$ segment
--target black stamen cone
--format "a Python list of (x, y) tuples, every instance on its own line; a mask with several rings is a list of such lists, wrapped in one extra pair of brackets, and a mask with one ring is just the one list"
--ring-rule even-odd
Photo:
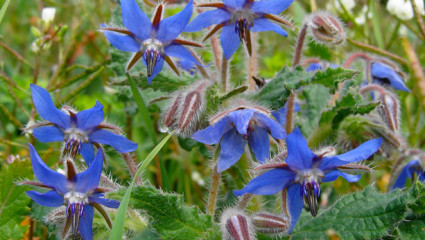
[(307, 195), (303, 197), (305, 201), (308, 205), (310, 210), (310, 212), (314, 218), (317, 214), (318, 210), (317, 197), (314, 190), (313, 184), (306, 184), (305, 188), (306, 188)]

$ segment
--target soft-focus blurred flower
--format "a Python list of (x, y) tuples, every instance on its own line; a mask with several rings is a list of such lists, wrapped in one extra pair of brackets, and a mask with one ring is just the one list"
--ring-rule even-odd
[(353, 0), (341, 0), (342, 6), (341, 5), (339, 1), (340, 0), (335, 0), (333, 1), (329, 1), (326, 6), (326, 10), (327, 8), (329, 10), (334, 8), (335, 10), (339, 12), (343, 12), (343, 10), (342, 5), (348, 12), (352, 12), (352, 11), (355, 7), (355, 1)]
[(192, 14), (193, 7), (192, 0), (190, 0), (185, 8), (180, 12), (172, 16), (161, 20), (162, 12), (162, 4), (159, 5), (156, 12), (152, 23), (143, 11), (142, 11), (134, 0), (121, 0), (122, 15), (123, 23), (126, 29), (122, 28), (112, 27), (102, 24), (101, 29), (110, 43), (119, 50), (129, 52), (134, 52), (135, 54), (128, 64), (126, 70), (129, 71), (134, 64), (142, 57), (144, 65), (147, 67), (147, 77), (149, 83), (163, 68), (164, 61), (179, 75), (177, 68), (170, 57), (173, 57), (200, 65), (189, 51), (182, 45), (187, 45), (201, 47), (199, 44), (177, 38), (184, 29), (189, 21)]
[[(91, 165), (84, 172), (78, 173), (69, 169), (67, 177), (50, 169), (39, 156), (31, 144), (28, 144), (34, 173), (37, 178), (40, 182), (24, 182), (23, 184), (33, 185), (50, 189), (50, 190), (44, 193), (33, 191), (27, 191), (26, 194), (38, 204), (43, 206), (52, 207), (59, 207), (66, 204), (67, 223), (63, 232), (63, 237), (65, 237), (69, 228), (71, 228), (71, 235), (75, 237), (78, 231), (84, 240), (93, 240), (92, 225), (94, 214), (94, 207), (102, 209), (101, 205), (111, 208), (118, 208), (120, 203), (118, 201), (104, 198), (103, 192), (98, 187), (103, 165), (103, 151), (98, 151)], [(68, 168), (74, 167), (68, 163)]]
[(108, 124), (103, 123), (104, 117), (103, 106), (97, 101), (94, 107), (77, 113), (72, 110), (67, 108), (67, 112), (57, 109), (54, 105), (49, 93), (43, 88), (37, 85), (31, 84), (32, 99), (39, 114), (46, 122), (35, 123), (31, 124), (26, 127), (27, 132), (31, 131), (35, 138), (42, 142), (49, 142), (66, 141), (64, 152), (74, 156), (78, 153), (82, 155), (87, 164), (90, 164), (94, 156), (94, 148), (93, 144), (100, 146), (99, 144), (105, 144), (111, 146), (121, 153), (125, 153), (135, 151), (138, 145), (124, 137), (114, 133), (110, 130), (119, 130), (118, 127)]
[(259, 108), (238, 108), (220, 113), (211, 120), (211, 126), (196, 132), (191, 136), (194, 140), (207, 144), (216, 144), (220, 143), (220, 154), (218, 160), (217, 171), (221, 172), (229, 168), (236, 163), (244, 152), (247, 142), (258, 161), (262, 163), (269, 157), (270, 142), (269, 138), (269, 134), (276, 139), (283, 139), (286, 135), (285, 131), (281, 125), (270, 117), (269, 111)]
[[(402, 20), (409, 20), (413, 18), (414, 14), (414, 12), (410, 0), (389, 0), (386, 7), (388, 11), (389, 12)], [(425, 15), (424, 4), (423, 0), (414, 0), (417, 7), (419, 11), (422, 15)]]
[(241, 41), (246, 43), (249, 53), (251, 53), (251, 47), (250, 32), (273, 31), (285, 37), (287, 36), (287, 32), (278, 25), (272, 22), (281, 23), (293, 27), (290, 23), (276, 16), (286, 9), (292, 4), (293, 0), (262, 0), (258, 1), (240, 0), (223, 0), (223, 3), (214, 3), (198, 4), (197, 7), (216, 7), (217, 9), (201, 13), (186, 27), (185, 32), (195, 32), (212, 25), (216, 25), (204, 39), (204, 40), (211, 36), (221, 28), (223, 28), (221, 34), (220, 39), (224, 55), (228, 60), (237, 49)]
[(407, 178), (409, 178), (413, 180), (413, 173), (417, 174), (419, 182), (420, 181), (425, 181), (425, 170), (423, 166), (419, 160), (415, 159), (406, 164), (402, 169), (395, 182), (392, 187), (392, 189), (401, 188), (405, 186)]
[(56, 9), (53, 7), (45, 7), (47, 8), (43, 8), (42, 11), (41, 17), (43, 22), (47, 25), (48, 25), (54, 20)]
[[(320, 183), (325, 182), (334, 181), (340, 176), (351, 182), (355, 182), (360, 179), (360, 175), (351, 175), (338, 170), (338, 167), (366, 159), (377, 151), (381, 145), (383, 139), (372, 139), (362, 144), (358, 147), (350, 151), (343, 154), (332, 156), (327, 156), (329, 152), (324, 152), (317, 155), (310, 150), (305, 139), (300, 131), (297, 127), (292, 133), (287, 136), (286, 140), (288, 152), (284, 163), (277, 167), (270, 166), (271, 170), (251, 180), (243, 189), (234, 191), (235, 194), (239, 196), (248, 193), (264, 195), (272, 195), (287, 188), (287, 203), (290, 215), (291, 223), (289, 233), (291, 233), (301, 213), (304, 203), (303, 197), (310, 208), (310, 212), (314, 217), (317, 213), (317, 199), (320, 194)], [(276, 162), (270, 165), (276, 166)]]
[(370, 64), (370, 70), (371, 79), (372, 83), (378, 84), (386, 86), (390, 86), (396, 90), (405, 91), (410, 92), (410, 89), (405, 85), (404, 80), (403, 80), (399, 70), (394, 66), (390, 66), (390, 65), (383, 62), (375, 61)]

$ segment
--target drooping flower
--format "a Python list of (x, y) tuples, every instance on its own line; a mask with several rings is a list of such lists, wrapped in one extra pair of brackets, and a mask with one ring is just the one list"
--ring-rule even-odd
[(407, 178), (409, 178), (413, 180), (413, 175), (416, 174), (418, 178), (419, 181), (425, 181), (425, 169), (422, 164), (418, 159), (416, 159), (409, 162), (403, 167), (391, 189), (402, 188), (405, 186)]
[(276, 163), (266, 164), (258, 168), (265, 169), (272, 169), (252, 179), (242, 190), (233, 191), (236, 195), (240, 196), (246, 193), (265, 195), (271, 195), (286, 189), (287, 191), (287, 208), (289, 211), (291, 222), (289, 233), (291, 233), (301, 213), (304, 203), (303, 197), (310, 208), (310, 212), (314, 217), (317, 213), (317, 199), (320, 194), (320, 183), (332, 181), (336, 180), (338, 176), (344, 177), (348, 182), (355, 182), (360, 179), (360, 175), (352, 175), (345, 173), (338, 169), (340, 167), (355, 169), (355, 165), (346, 165), (366, 159), (377, 151), (381, 145), (383, 139), (373, 139), (366, 142), (354, 149), (343, 154), (331, 156), (327, 156), (332, 149), (316, 154), (308, 148), (307, 143), (300, 130), (297, 127), (292, 133), (287, 136), (286, 140), (288, 152), (284, 163)]
[(186, 27), (185, 32), (195, 32), (213, 25), (217, 25), (206, 35), (205, 40), (212, 36), (217, 31), (222, 28), (220, 39), (224, 55), (228, 60), (237, 49), (241, 41), (247, 44), (248, 53), (251, 53), (251, 36), (250, 32), (273, 31), (285, 37), (287, 36), (287, 32), (278, 25), (268, 20), (271, 20), (289, 26), (293, 28), (292, 24), (277, 16), (275, 16), (286, 9), (292, 4), (293, 0), (262, 0), (258, 1), (242, 0), (223, 0), (223, 3), (213, 3), (197, 4), (197, 7), (214, 7), (218, 9), (202, 12)]
[(217, 171), (221, 172), (229, 168), (236, 163), (244, 152), (247, 142), (255, 157), (262, 164), (269, 156), (270, 143), (269, 134), (274, 138), (279, 139), (283, 139), (286, 135), (285, 131), (281, 125), (270, 117), (270, 112), (266, 109), (259, 107), (251, 107), (245, 106), (228, 110), (220, 113), (211, 119), (211, 125), (204, 129), (196, 132), (191, 136), (195, 140), (207, 144), (220, 144), (220, 152), (218, 160)]
[(386, 86), (390, 86), (396, 90), (405, 91), (410, 92), (410, 90), (405, 84), (403, 79), (402, 78), (402, 74), (404, 78), (404, 76), (402, 72), (398, 70), (396, 66), (392, 66), (383, 62), (377, 61), (375, 61), (370, 63), (370, 74), (372, 83), (378, 84)]
[(170, 57), (178, 58), (184, 61), (191, 62), (201, 65), (183, 45), (202, 47), (200, 44), (193, 42), (177, 38), (184, 29), (188, 23), (192, 14), (193, 7), (192, 0), (190, 0), (185, 8), (180, 12), (174, 15), (161, 20), (163, 6), (160, 2), (154, 15), (152, 23), (143, 11), (142, 11), (134, 0), (121, 0), (122, 15), (123, 23), (126, 28), (111, 27), (104, 24), (101, 25), (101, 29), (110, 43), (116, 48), (123, 51), (136, 53), (129, 62), (126, 68), (128, 72), (141, 57), (144, 64), (147, 68), (147, 77), (149, 84), (154, 77), (163, 69), (164, 60), (179, 76), (179, 71), (173, 62)]
[(82, 155), (88, 166), (94, 158), (94, 145), (99, 148), (101, 144), (110, 145), (118, 151), (124, 153), (135, 151), (138, 145), (123, 136), (113, 133), (111, 129), (118, 132), (122, 131), (117, 127), (103, 122), (104, 118), (103, 106), (97, 101), (94, 107), (77, 113), (72, 108), (65, 108), (61, 111), (55, 107), (49, 93), (43, 88), (33, 84), (30, 85), (32, 94), (32, 98), (36, 109), (41, 117), (47, 121), (28, 125), (26, 129), (27, 132), (32, 132), (35, 138), (42, 142), (50, 142), (65, 141), (65, 146), (64, 153), (74, 156), (78, 153)]
[(23, 182), (23, 184), (32, 185), (46, 188), (51, 190), (44, 193), (33, 191), (27, 191), (26, 194), (38, 204), (43, 206), (54, 207), (66, 206), (66, 221), (62, 236), (65, 237), (69, 229), (71, 229), (71, 235), (75, 237), (78, 232), (84, 240), (93, 240), (92, 225), (95, 207), (102, 214), (111, 228), (111, 222), (107, 214), (101, 205), (111, 208), (118, 208), (120, 203), (118, 201), (104, 198), (103, 190), (98, 188), (103, 164), (103, 151), (98, 151), (91, 165), (84, 172), (77, 173), (71, 161), (67, 161), (68, 174), (67, 177), (57, 172), (50, 169), (39, 156), (32, 145), (28, 143), (33, 170), (35, 175), (40, 182)]

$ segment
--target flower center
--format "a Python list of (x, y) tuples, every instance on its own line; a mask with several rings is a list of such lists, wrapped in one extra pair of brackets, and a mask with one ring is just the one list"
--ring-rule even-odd
[(234, 12), (232, 16), (231, 21), (234, 22), (235, 26), (235, 32), (239, 34), (238, 35), (241, 41), (246, 43), (248, 38), (249, 30), (253, 25), (254, 23), (254, 15), (252, 12), (244, 10), (239, 10), (235, 12)]
[(80, 129), (73, 127), (72, 128), (66, 129), (65, 132), (65, 143), (66, 141), (64, 152), (65, 156), (67, 154), (72, 157), (75, 158), (76, 155), (80, 153), (82, 145), (82, 143), (87, 143), (88, 141), (88, 136), (86, 132)]
[(153, 73), (156, 65), (159, 61), (160, 60), (162, 55), (163, 55), (163, 44), (159, 40), (150, 38), (151, 39), (148, 39), (143, 42), (141, 52), (142, 50), (144, 60), (145, 60), (147, 68), (147, 73), (148, 77), (152, 76)]
[(301, 184), (301, 193), (300, 191), (301, 196), (303, 196), (305, 201), (308, 205), (312, 216), (316, 216), (318, 210), (317, 199), (320, 194), (320, 185), (321, 180), (324, 176), (324, 174), (321, 170), (317, 169), (312, 169), (314, 170), (305, 171), (298, 174), (296, 180), (298, 182)]
[(71, 226), (71, 230), (72, 236), (76, 236), (77, 234), (81, 216), (83, 216), (84, 205), (89, 203), (87, 194), (72, 191), (65, 194), (64, 197), (65, 204), (67, 205), (66, 211), (67, 217), (67, 221), (70, 222)]

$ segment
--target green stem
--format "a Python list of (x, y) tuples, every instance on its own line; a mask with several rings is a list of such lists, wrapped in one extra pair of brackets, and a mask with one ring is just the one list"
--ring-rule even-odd
[[(149, 135), (155, 145), (158, 145), (158, 141), (155, 134), (153, 125), (150, 117), (149, 112), (141, 95), (134, 81), (131, 76), (127, 73), (127, 78), (137, 105)], [(160, 165), (161, 177), (163, 185), (164, 190), (170, 190), (170, 185), (165, 167), (161, 159), (158, 156), (158, 160)]]

